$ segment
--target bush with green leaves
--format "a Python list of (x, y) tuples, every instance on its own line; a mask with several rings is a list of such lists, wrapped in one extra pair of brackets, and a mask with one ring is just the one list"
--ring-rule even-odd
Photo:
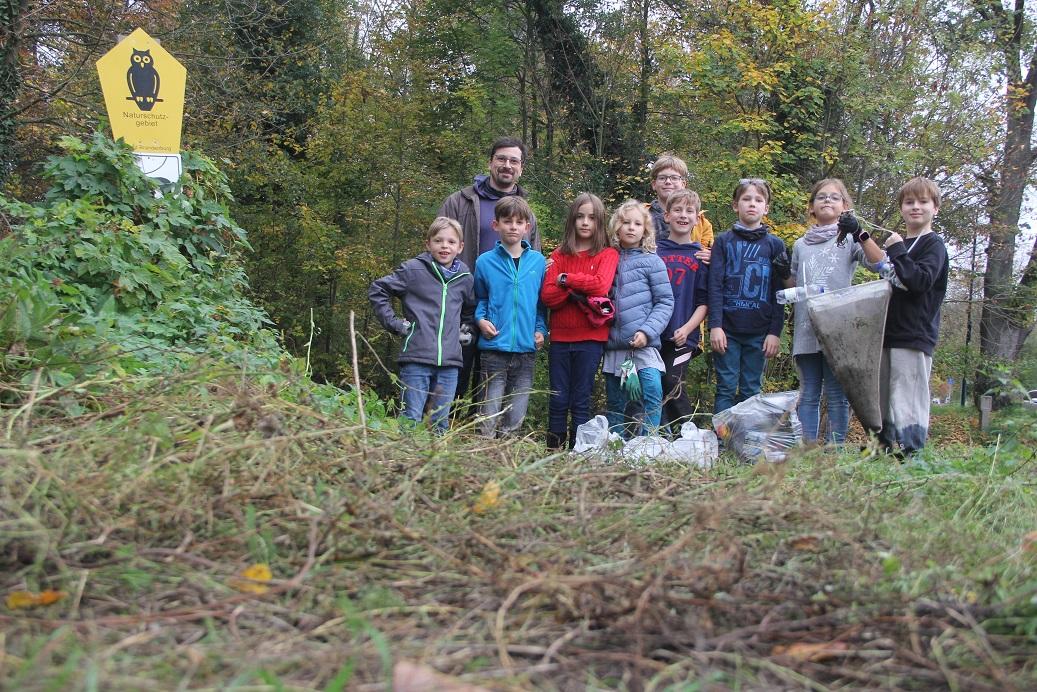
[(156, 195), (157, 185), (137, 168), (130, 148), (97, 132), (89, 142), (68, 136), (60, 142), (65, 155), (50, 158), (44, 172), (52, 185), (41, 203), (31, 204), (0, 197), (0, 213), (10, 232), (0, 240), (0, 350), (7, 375), (35, 376), (37, 369), (54, 384), (66, 384), (85, 374), (105, 370), (130, 373), (172, 371), (201, 353), (243, 364), (276, 363), (283, 353), (272, 332), (264, 328), (266, 314), (246, 296), (247, 281), (238, 257), (248, 246), (245, 232), (231, 220), (227, 205), (231, 198), (225, 177), (208, 158), (184, 152), (184, 176), (163, 196)]

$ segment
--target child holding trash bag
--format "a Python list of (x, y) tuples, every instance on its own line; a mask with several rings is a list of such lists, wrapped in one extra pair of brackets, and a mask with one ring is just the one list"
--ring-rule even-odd
[[(930, 399), (929, 382), (933, 352), (938, 338), (941, 308), (947, 289), (949, 261), (944, 241), (931, 229), (941, 201), (941, 193), (935, 181), (917, 176), (904, 184), (898, 192), (897, 200), (905, 225), (904, 235), (892, 232), (883, 243), (893, 271), (886, 275), (894, 286), (887, 313), (880, 367), (880, 406), (882, 413), (882, 427), (877, 436), (887, 452), (892, 452), (895, 444), (899, 443), (903, 454), (910, 455), (924, 448), (928, 432)], [(869, 237), (855, 217), (840, 220), (840, 228), (861, 243)]]
[(664, 262), (655, 254), (655, 235), (651, 216), (641, 203), (635, 200), (627, 200), (614, 213), (609, 222), (609, 233), (619, 252), (619, 261), (613, 286), (613, 293), (617, 317), (610, 330), (603, 363), (607, 395), (607, 417), (611, 428), (620, 432), (624, 424), (626, 405), (630, 399), (643, 399), (644, 408), (643, 419), (639, 422), (637, 434), (644, 435), (659, 425), (662, 399), (662, 373), (665, 367), (659, 351), (660, 335), (667, 325), (673, 309), (673, 296)]
[(773, 358), (779, 351), (785, 311), (776, 302), (776, 292), (790, 276), (789, 258), (784, 243), (770, 233), (763, 222), (770, 200), (770, 188), (766, 181), (758, 178), (748, 178), (738, 181), (731, 206), (739, 218), (732, 228), (719, 236), (714, 243), (709, 274), (709, 295), (708, 318), (717, 379), (716, 384), (715, 414), (761, 392), (765, 358)]
[[(849, 228), (855, 220), (850, 211), (854, 203), (842, 180), (830, 178), (817, 182), (811, 190), (808, 205), (808, 215), (812, 223), (804, 235), (795, 242), (792, 253), (790, 285), (827, 291), (850, 287), (858, 263), (863, 262), (874, 271), (885, 254), (865, 232), (851, 240), (840, 230)], [(808, 315), (806, 301), (794, 302), (794, 328), (792, 350), (800, 381), (800, 394), (797, 410), (802, 426), (804, 443), (811, 443), (821, 438), (820, 421), (822, 390), (827, 404), (828, 429), (822, 441), (840, 444), (844, 442), (849, 422), (849, 406), (847, 398), (824, 356)]]
[(615, 316), (615, 307), (607, 296), (613, 283), (619, 256), (617, 250), (609, 246), (604, 206), (598, 196), (582, 192), (570, 205), (561, 245), (553, 252), (541, 291), (541, 300), (550, 310), (549, 382), (551, 392), (549, 402), (547, 444), (548, 449), (571, 448), (575, 443), (576, 428), (590, 419), (591, 398), (595, 378), (609, 334), (609, 326)]

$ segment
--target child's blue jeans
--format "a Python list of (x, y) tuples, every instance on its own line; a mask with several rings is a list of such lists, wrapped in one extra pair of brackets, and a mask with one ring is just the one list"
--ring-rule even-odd
[(727, 348), (724, 353), (713, 352), (717, 380), (716, 384), (715, 413), (725, 410), (759, 393), (761, 389), (765, 359), (762, 349), (766, 334), (752, 335), (732, 333), (726, 333)]
[(428, 405), (430, 423), (436, 430), (443, 432), (448, 428), (450, 407), (456, 390), (459, 368), (448, 366), (435, 366), (417, 363), (400, 363), (400, 378), (404, 385), (403, 398), (404, 411), (401, 416), (419, 423), (423, 418), (425, 409)]
[[(549, 401), (548, 431), (556, 436), (560, 442), (568, 439), (569, 448), (575, 443), (575, 429), (590, 419), (590, 411), (594, 380), (603, 355), (605, 343), (596, 341), (564, 342), (552, 341), (549, 348), (549, 373), (551, 393)], [(571, 422), (567, 419), (571, 411)]]
[[(642, 368), (637, 371), (642, 390), (643, 416), (637, 428), (637, 435), (646, 435), (655, 433), (660, 424), (663, 394), (662, 387), (662, 372), (654, 368)], [(607, 414), (610, 430), (622, 433), (626, 419), (625, 413), (629, 399), (626, 392), (621, 385), (619, 376), (606, 373)]]
[(827, 405), (828, 431), (824, 437), (825, 441), (840, 444), (844, 443), (849, 423), (849, 405), (846, 397), (822, 353), (796, 354), (795, 361), (799, 372), (800, 382), (800, 397), (797, 411), (802, 425), (804, 442), (814, 441), (821, 437), (820, 424), (820, 415), (822, 388)]
[(485, 392), (485, 396), (480, 413), (483, 418), (480, 424), (480, 433), (487, 437), (495, 437), (498, 432), (502, 435), (512, 434), (519, 429), (526, 414), (529, 399), (532, 389), (536, 352), (514, 353), (491, 350), (482, 350), (480, 355)]

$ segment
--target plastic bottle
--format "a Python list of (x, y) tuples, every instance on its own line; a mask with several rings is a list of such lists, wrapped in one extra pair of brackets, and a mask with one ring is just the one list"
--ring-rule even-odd
[(823, 286), (809, 284), (805, 286), (799, 286), (778, 291), (776, 294), (776, 300), (778, 304), (791, 304), (800, 302), (808, 298), (824, 293), (825, 289)]
[(905, 291), (906, 289), (896, 274), (894, 265), (887, 260), (881, 260), (876, 267), (876, 270), (880, 277), (890, 281), (894, 287)]

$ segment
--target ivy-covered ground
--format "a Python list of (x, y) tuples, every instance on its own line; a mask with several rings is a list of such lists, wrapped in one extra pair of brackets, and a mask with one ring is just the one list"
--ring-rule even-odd
[(857, 451), (804, 450), (784, 464), (747, 466), (725, 456), (710, 470), (667, 464), (635, 466), (548, 452), (534, 441), (488, 442), (463, 426), (442, 439), (399, 427), (377, 398), (310, 382), (308, 363), (283, 353), (248, 294), (238, 258), (246, 237), (228, 216), (226, 182), (209, 160), (187, 156), (187, 174), (173, 195), (157, 198), (124, 149), (100, 137), (88, 143), (73, 139), (47, 169), (54, 185), (46, 200), (33, 206), (0, 198), (0, 497), (0, 688), (21, 690), (196, 689), (302, 690), (623, 689), (1031, 689), (1037, 686), (1037, 419), (1033, 411), (1004, 411), (990, 434), (978, 432), (968, 410), (937, 409), (932, 444), (923, 457), (906, 463)]

